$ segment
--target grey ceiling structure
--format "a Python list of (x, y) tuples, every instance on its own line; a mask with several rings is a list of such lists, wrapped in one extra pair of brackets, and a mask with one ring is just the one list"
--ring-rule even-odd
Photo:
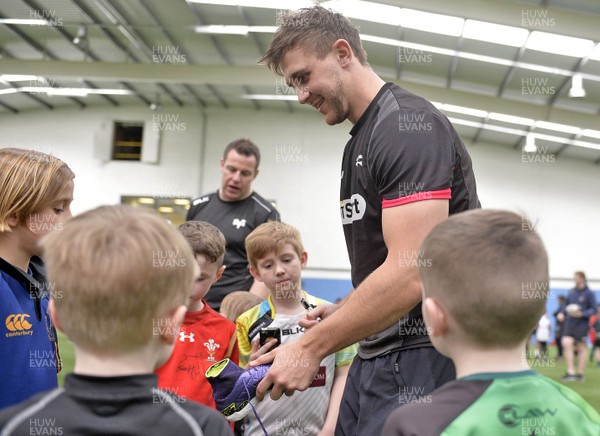
[[(293, 97), (293, 93), (280, 78), (256, 63), (272, 39), (272, 31), (259, 29), (243, 35), (197, 33), (196, 27), (209, 25), (276, 26), (280, 10), (269, 8), (205, 4), (182, 0), (1, 0), (0, 5), (0, 95), (0, 113), (17, 115), (35, 109), (49, 110), (66, 107), (83, 109), (98, 105), (110, 107), (138, 104), (156, 108), (161, 105), (263, 109), (297, 111), (307, 109), (285, 98)], [(562, 55), (528, 49), (525, 45), (511, 46), (352, 18), (359, 27), (370, 64), (379, 75), (439, 103), (465, 139), (473, 143), (481, 141), (516, 148), (523, 146), (528, 133), (534, 133), (547, 152), (559, 158), (564, 154), (600, 165), (600, 57)], [(600, 0), (594, 0), (397, 0), (379, 0), (375, 3), (481, 21), (590, 40), (600, 49)], [(45, 91), (48, 87), (105, 90), (121, 90), (123, 94), (52, 95)], [(574, 98), (569, 95), (574, 75), (582, 75), (586, 96)], [(277, 95), (283, 100), (261, 100), (248, 95)], [(31, 75), (28, 81), (11, 80), (8, 75)], [(38, 24), (24, 24), (13, 19), (38, 19)], [(512, 120), (497, 114), (519, 117)], [(545, 120), (564, 126), (548, 125)]]

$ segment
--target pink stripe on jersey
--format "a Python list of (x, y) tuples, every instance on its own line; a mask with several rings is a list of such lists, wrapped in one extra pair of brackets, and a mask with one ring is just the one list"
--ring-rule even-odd
[(451, 199), (451, 188), (441, 190), (431, 191), (419, 192), (395, 199), (382, 201), (382, 208), (394, 207), (397, 206), (414, 202), (432, 199)]

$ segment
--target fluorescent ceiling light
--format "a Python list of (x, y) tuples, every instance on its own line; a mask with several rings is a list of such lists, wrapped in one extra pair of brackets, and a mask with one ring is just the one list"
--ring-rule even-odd
[(398, 47), (410, 48), (410, 49), (429, 52), (439, 54), (450, 56), (460, 56), (461, 52), (455, 50), (436, 47), (417, 43), (402, 41), (395, 39), (387, 38), (364, 34), (360, 34), (361, 40), (366, 41), (387, 45)]
[(285, 100), (296, 101), (298, 97), (295, 95), (281, 95), (277, 94), (273, 95), (269, 94), (246, 94), (241, 96), (241, 97), (245, 99), (258, 100), (271, 100), (275, 101), (280, 100)]
[(187, 206), (190, 204), (190, 200), (186, 199), (175, 199), (173, 200), (174, 204), (183, 206)]
[[(525, 136), (530, 132), (498, 126), (480, 122), (449, 117), (448, 119), (454, 124), (458, 125), (462, 125), (510, 134), (518, 136)], [(600, 144), (596, 144), (584, 141), (571, 139), (550, 135), (536, 133), (535, 136), (538, 139), (544, 140), (561, 144), (567, 144), (591, 149), (600, 151)]]
[(249, 26), (241, 25), (205, 25), (201, 26), (195, 26), (195, 33), (224, 34), (247, 35)]
[[(360, 34), (361, 40), (387, 45), (399, 47), (404, 47), (443, 55), (450, 56), (456, 56), (460, 58), (510, 67), (512, 67), (550, 74), (571, 77), (573, 72), (570, 70), (522, 62), (513, 61), (508, 59), (503, 59), (491, 56), (483, 55), (420, 44), (402, 41), (370, 35)], [(582, 73), (583, 78), (591, 80), (600, 81), (600, 76), (596, 76), (592, 74)]]
[(292, 10), (306, 7), (311, 7), (314, 3), (308, 0), (187, 0), (192, 3), (205, 4), (232, 6), (252, 7), (283, 10), (292, 9)]
[(533, 50), (573, 57), (583, 58), (588, 55), (594, 46), (594, 42), (591, 40), (566, 36), (545, 32), (533, 31), (526, 43), (526, 48)]
[(34, 75), (33, 75), (2, 74), (4, 75), (0, 75), (0, 79), (10, 82), (29, 81), (38, 81), (39, 77)]
[(505, 45), (515, 47), (520, 47), (526, 42), (529, 32), (527, 29), (491, 23), (467, 19), (461, 36), (465, 38)]
[(448, 104), (444, 104), (441, 108), (445, 111), (467, 115), (477, 117), (484, 118), (488, 116), (488, 112), (481, 110), (465, 107), (452, 105)]
[(251, 33), (274, 33), (277, 31), (278, 27), (276, 26), (249, 26), (248, 31)]
[(401, 18), (401, 26), (407, 28), (451, 36), (461, 36), (463, 29), (464, 19), (457, 17), (426, 12), (411, 9), (403, 8)]
[(0, 91), (0, 95), (4, 95), (13, 94), (20, 92), (20, 89), (16, 88), (8, 88), (6, 89), (1, 89)]
[(560, 144), (565, 145), (565, 144), (578, 146), (595, 150), (600, 150), (600, 144), (596, 144), (584, 141), (573, 139), (568, 139), (566, 138), (543, 134), (536, 134), (537, 138), (552, 142), (555, 142)]
[(400, 25), (402, 21), (402, 9), (398, 7), (369, 2), (356, 0), (332, 0), (321, 4), (321, 6), (334, 10), (348, 17), (368, 21), (396, 26)]
[(4, 19), (0, 19), (0, 24), (8, 24), (23, 25), (27, 25), (48, 26), (52, 24), (52, 23), (46, 20), (42, 19), (26, 19), (2, 18)]
[(143, 204), (154, 204), (155, 202), (156, 201), (152, 198), (148, 197), (139, 197), (137, 200), (138, 203)]
[(88, 90), (84, 88), (63, 88), (43, 87), (45, 88), (39, 87), (26, 87), (25, 89), (33, 89), (33, 92), (45, 92), (49, 96), (75, 96), (86, 97), (88, 94)]
[(106, 95), (129, 95), (133, 94), (133, 92), (129, 90), (117, 89), (104, 89), (100, 88), (98, 89), (86, 89), (87, 93), (87, 94)]
[(370, 2), (355, 0), (332, 0), (321, 4), (323, 7), (330, 8), (347, 16), (348, 17), (378, 23), (386, 24), (440, 34), (452, 36), (460, 36), (463, 29), (464, 19), (447, 15), (430, 13), (411, 9), (379, 4)]
[(535, 121), (535, 127), (541, 129), (552, 130), (563, 133), (572, 134), (577, 134), (581, 132), (580, 128), (573, 126), (555, 123), (544, 121)]
[(466, 120), (452, 117), (448, 117), (452, 124), (463, 125), (476, 128), (490, 130), (514, 135), (519, 136), (523, 136), (526, 132), (516, 129), (509, 128), (501, 126), (497, 126), (484, 123), (476, 121)]
[(600, 139), (600, 131), (591, 129), (584, 129), (582, 133), (583, 136), (586, 136), (598, 139)]
[(249, 33), (275, 33), (277, 29), (277, 26), (256, 26), (234, 25), (205, 25), (201, 26), (195, 26), (195, 33), (217, 34), (221, 34), (242, 35), (246, 36)]
[(535, 124), (535, 120), (528, 118), (519, 117), (510, 115), (492, 112), (493, 113), (489, 113), (489, 119), (514, 124), (518, 124), (528, 126), (532, 126)]
[[(115, 89), (102, 89), (80, 88), (60, 88), (37, 86), (26, 86), (28, 87), (13, 88), (2, 90), (0, 90), (0, 94), (5, 94), (19, 92), (25, 92), (37, 94), (45, 93), (49, 96), (64, 96), (85, 97), (91, 94), (104, 95), (129, 95), (133, 93), (129, 90)], [(6, 92), (11, 91), (13, 92)]]
[(595, 60), (599, 60), (600, 62), (600, 43), (598, 43), (592, 51), (589, 56), (590, 59)]

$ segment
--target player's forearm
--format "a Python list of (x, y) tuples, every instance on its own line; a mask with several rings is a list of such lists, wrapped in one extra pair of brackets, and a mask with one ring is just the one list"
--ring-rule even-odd
[(381, 331), (396, 322), (405, 314), (411, 310), (421, 299), (421, 287), (417, 268), (399, 268), (395, 259), (388, 259), (363, 282), (337, 311), (314, 327), (307, 331), (301, 339), (303, 347), (322, 358), (342, 348), (357, 342), (368, 336)]

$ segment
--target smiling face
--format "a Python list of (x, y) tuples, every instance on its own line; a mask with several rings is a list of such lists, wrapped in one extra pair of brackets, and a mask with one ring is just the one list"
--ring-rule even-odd
[(301, 271), (305, 268), (307, 260), (307, 253), (303, 252), (300, 258), (291, 243), (286, 243), (279, 249), (270, 252), (257, 262), (256, 268), (251, 267), (250, 270), (255, 279), (264, 283), (271, 293), (274, 298), (288, 298), (292, 296), (291, 291), (296, 292), (300, 290), (301, 280)]
[(225, 160), (221, 160), (221, 171), (222, 175), (221, 188), (219, 192), (219, 196), (221, 200), (228, 202), (240, 201), (248, 197), (252, 194), (252, 189), (251, 184), (258, 174), (257, 161), (255, 156), (247, 156), (239, 153), (234, 149), (229, 151)]
[(297, 47), (287, 51), (282, 60), (281, 64), (286, 82), (297, 91), (299, 104), (309, 104), (325, 116), (325, 120), (328, 125), (339, 124), (348, 118), (350, 112), (347, 97), (341, 75), (342, 71), (335, 51), (331, 51), (328, 55), (320, 59), (315, 54), (310, 54), (301, 47)]

